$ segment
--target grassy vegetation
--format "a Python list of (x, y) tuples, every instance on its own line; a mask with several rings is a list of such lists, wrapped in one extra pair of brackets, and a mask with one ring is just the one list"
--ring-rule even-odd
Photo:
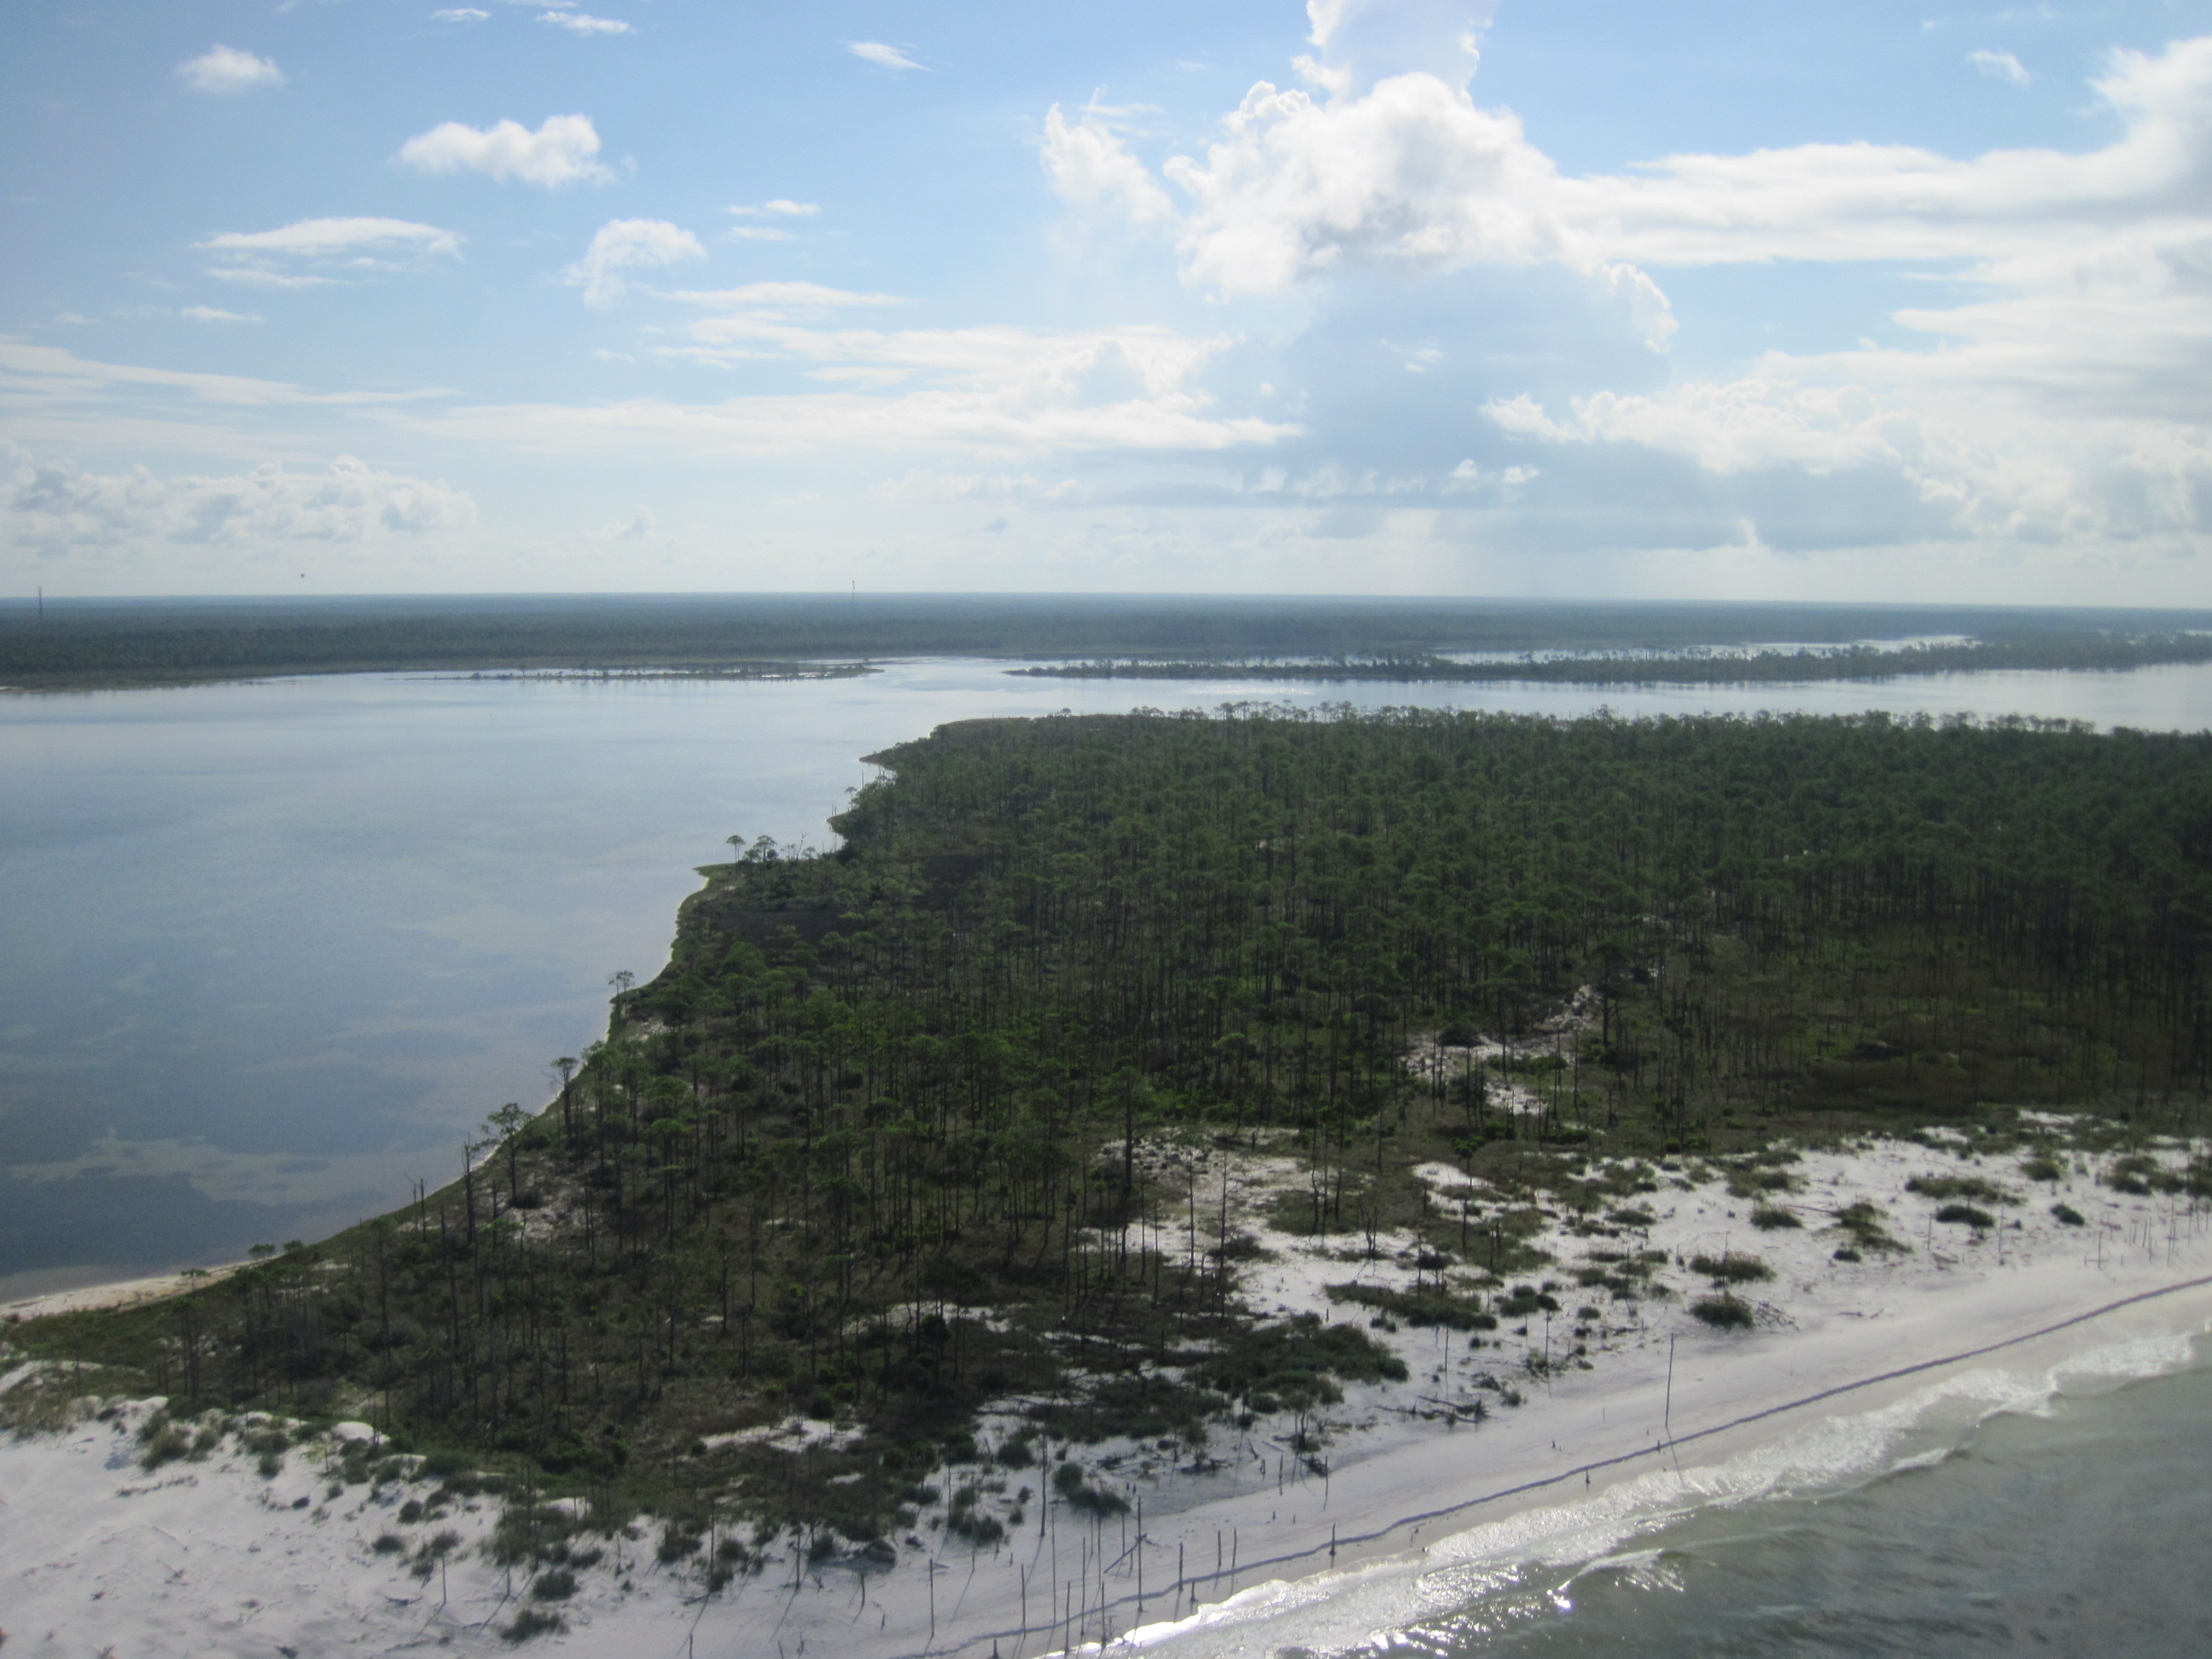
[[(2054, 1158), (2021, 1104), (2102, 1109), (2113, 1140), (2193, 1121), (2212, 1062), (2212, 742), (2034, 725), (1798, 720), (1569, 722), (1417, 713), (1313, 720), (1252, 711), (1225, 717), (1068, 718), (957, 725), (880, 757), (893, 775), (854, 799), (835, 854), (793, 857), (760, 842), (685, 905), (668, 969), (617, 998), (611, 1027), (544, 1115), (496, 1114), (464, 1181), (316, 1247), (293, 1249), (177, 1301), (18, 1327), (31, 1353), (93, 1366), (103, 1389), (165, 1392), (181, 1419), (204, 1407), (368, 1418), (459, 1492), (498, 1484), (532, 1517), (551, 1493), (665, 1516), (661, 1548), (716, 1557), (717, 1516), (872, 1541), (940, 1503), (974, 1540), (1000, 1524), (1010, 1469), (1064, 1470), (1077, 1443), (1119, 1437), (1196, 1456), (1223, 1425), (1312, 1411), (1397, 1367), (1356, 1316), (1486, 1331), (1572, 1306), (1528, 1243), (1550, 1215), (1594, 1245), (1580, 1287), (1631, 1300), (1649, 1291), (1641, 1194), (1694, 1174), (1803, 1224), (1813, 1214), (1776, 1139), (1944, 1123), (1985, 1152)], [(1357, 1259), (1386, 1231), (1418, 1239), (1415, 1291), (1344, 1291), (1351, 1320), (1262, 1319), (1238, 1299), (1237, 1272), (1256, 1247), (1229, 1228), (1219, 1161), (1262, 1154), (1296, 1161), (1277, 1219)], [(1694, 1261), (1722, 1290), (1691, 1311), (1724, 1327), (1753, 1317), (1729, 1288), (1765, 1275), (1756, 1256)], [(1842, 1252), (1893, 1248), (1879, 1209), (1858, 1205), (1832, 1218)], [(1466, 1172), (1465, 1197), (1440, 1200), (1412, 1169), (1442, 1161)], [(1961, 1176), (1935, 1196), (2003, 1205), (2002, 1188)], [(2212, 1182), (2122, 1158), (2115, 1180)], [(1524, 1040), (1486, 1065), (1445, 1064), (1500, 1034)], [(521, 1558), (562, 1566), (552, 1520)]]

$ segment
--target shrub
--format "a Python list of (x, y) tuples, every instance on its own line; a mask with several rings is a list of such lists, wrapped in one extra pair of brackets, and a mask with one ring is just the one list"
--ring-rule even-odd
[(405, 1548), (404, 1540), (396, 1534), (387, 1532), (380, 1534), (375, 1539), (372, 1547), (374, 1553), (380, 1555), (402, 1553)]
[(501, 1630), (502, 1639), (511, 1644), (519, 1644), (539, 1634), (566, 1632), (566, 1620), (557, 1613), (546, 1612), (526, 1606), (516, 1615), (514, 1621)]
[(1731, 1284), (1765, 1280), (1774, 1277), (1771, 1269), (1759, 1257), (1732, 1254), (1716, 1258), (1702, 1255), (1692, 1257), (1690, 1263), (1692, 1270), (1713, 1280), (1717, 1284)]
[(1784, 1207), (1762, 1205), (1754, 1208), (1750, 1218), (1753, 1227), (1764, 1231), (1802, 1228), (1802, 1223), (1794, 1212)]
[(1691, 1305), (1690, 1310), (1696, 1318), (1717, 1329), (1748, 1328), (1755, 1323), (1753, 1313), (1745, 1304), (1731, 1297), (1723, 1295), (1700, 1298)]
[(140, 1468), (151, 1472), (168, 1462), (185, 1457), (191, 1449), (190, 1438), (184, 1430), (164, 1419), (157, 1417), (149, 1420), (141, 1433), (143, 1448), (138, 1460)]
[[(995, 1547), (1006, 1535), (1005, 1527), (997, 1517), (972, 1510), (951, 1517), (947, 1523), (947, 1530), (964, 1537), (978, 1548)], [(1070, 1502), (1080, 1502), (1072, 1495)]]
[(1834, 1252), (1832, 1259), (1838, 1261), (1856, 1263), (1863, 1260), (1859, 1251), (1849, 1245), (1839, 1246)]
[(1873, 1204), (1863, 1200), (1851, 1204), (1836, 1213), (1836, 1225), (1850, 1236), (1850, 1245), (1859, 1249), (1899, 1250), (1904, 1247), (1887, 1233), (1883, 1224), (1886, 1218), (1882, 1211)]
[(2051, 1212), (2057, 1220), (2063, 1225), (2079, 1227), (2086, 1224), (2086, 1218), (2079, 1212), (2063, 1201), (2051, 1206)]
[(573, 1595), (577, 1583), (573, 1572), (564, 1569), (556, 1569), (541, 1573), (532, 1584), (531, 1592), (533, 1598), (541, 1601), (556, 1601), (565, 1600)]
[(1936, 1200), (1972, 1200), (1987, 1203), (2018, 1203), (2016, 1197), (1986, 1180), (1972, 1176), (1916, 1176), (1907, 1181), (1905, 1190)]
[(1939, 1223), (1966, 1224), (1980, 1231), (1995, 1225), (1995, 1217), (1988, 1212), (1965, 1203), (1944, 1204), (1936, 1211), (1935, 1218)]

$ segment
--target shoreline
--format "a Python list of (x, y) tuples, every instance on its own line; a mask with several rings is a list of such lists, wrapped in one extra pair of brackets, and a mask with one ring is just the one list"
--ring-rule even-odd
[(132, 1305), (178, 1295), (189, 1289), (210, 1285), (252, 1263), (250, 1259), (194, 1269), (189, 1268), (133, 1278), (100, 1281), (0, 1303), (0, 1321), (12, 1323), (62, 1314)]
[[(1310, 1471), (1262, 1425), (1214, 1472), (1121, 1470), (1135, 1512), (1085, 1520), (1054, 1498), (997, 1549), (980, 1552), (928, 1527), (892, 1540), (895, 1562), (840, 1553), (810, 1564), (787, 1537), (765, 1542), (762, 1568), (705, 1595), (694, 1562), (656, 1563), (652, 1522), (595, 1518), (623, 1572), (583, 1572), (545, 1651), (623, 1659), (711, 1642), (718, 1651), (836, 1653), (842, 1659), (1024, 1659), (1113, 1643), (1195, 1656), (1351, 1645), (1464, 1601), (1464, 1575), (1532, 1562), (1587, 1559), (1692, 1507), (1856, 1484), (1894, 1468), (1916, 1441), (1944, 1446), (1994, 1413), (2031, 1408), (2057, 1393), (2175, 1369), (2212, 1323), (2212, 1215), (2103, 1191), (2086, 1167), (2064, 1184), (2075, 1202), (2102, 1206), (2088, 1232), (2025, 1218), (2004, 1249), (1943, 1239), (1863, 1268), (1825, 1262), (1829, 1240), (1812, 1232), (1759, 1238), (1781, 1270), (1773, 1317), (1747, 1333), (1712, 1332), (1668, 1302), (1592, 1353), (1594, 1368), (1529, 1374), (1525, 1403), (1469, 1419), (1416, 1413), (1464, 1339), (1424, 1329), (1390, 1337), (1418, 1369), (1409, 1383), (1362, 1387), (1332, 1417), (1329, 1462)], [(56, 1640), (131, 1650), (228, 1644), (242, 1604), (265, 1635), (311, 1651), (344, 1641), (387, 1651), (430, 1635), (464, 1652), (498, 1652), (520, 1583), (480, 1553), (498, 1504), (468, 1505), (441, 1605), (372, 1542), (393, 1532), (396, 1506), (430, 1485), (324, 1490), (348, 1429), (296, 1450), (284, 1476), (265, 1485), (244, 1456), (130, 1475), (144, 1406), (55, 1435), (0, 1443), (0, 1560), (40, 1560), (0, 1586), (17, 1630), (55, 1628)], [(1881, 1146), (1807, 1169), (1809, 1183), (1894, 1183), (1930, 1151)], [(1689, 1249), (1724, 1214), (1717, 1187), (1681, 1188), (1656, 1235)], [(1268, 1301), (1345, 1269), (1290, 1261), (1250, 1288)], [(181, 1578), (151, 1571), (138, 1559), (153, 1534), (182, 1542)], [(60, 1294), (152, 1293), (155, 1279)], [(1050, 1492), (1042, 1468), (1001, 1474)]]

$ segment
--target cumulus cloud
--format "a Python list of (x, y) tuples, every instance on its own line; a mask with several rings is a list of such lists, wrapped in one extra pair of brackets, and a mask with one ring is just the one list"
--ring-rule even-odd
[(597, 232), (582, 258), (562, 273), (566, 282), (583, 289), (586, 302), (597, 307), (612, 304), (627, 292), (623, 270), (665, 266), (684, 259), (705, 257), (705, 251), (696, 236), (669, 222), (639, 218), (611, 221)]
[[(1888, 479), (1957, 537), (2019, 541), (2203, 536), (2212, 526), (2212, 37), (2110, 54), (2091, 91), (2118, 122), (2118, 137), (2096, 149), (2002, 149), (1961, 159), (1907, 145), (1857, 143), (1661, 158), (1622, 173), (1574, 175), (1558, 167), (1510, 111), (1483, 107), (1449, 70), (1352, 73), (1347, 32), (1390, 9), (1312, 0), (1316, 60), (1302, 66), (1308, 87), (1255, 86), (1204, 150), (1148, 168), (1111, 124), (1048, 120), (1047, 167), (1070, 203), (1169, 231), (1188, 283), (1224, 296), (1272, 294), (1370, 269), (1434, 273), (1477, 268), (1565, 269), (1628, 309), (1649, 346), (1665, 348), (1677, 322), (1656, 276), (1668, 269), (1777, 262), (1944, 262), (1929, 301), (1892, 319), (1932, 344), (1765, 359), (1741, 376), (1540, 398), (1504, 390), (1489, 398), (1492, 436), (1553, 447), (1629, 446), (1681, 460), (1710, 479)], [(1983, 53), (1975, 65), (2016, 84), (2033, 77), (2010, 57)]]
[(549, 10), (541, 13), (538, 19), (538, 22), (556, 27), (580, 36), (616, 35), (631, 32), (632, 26), (626, 21), (603, 18), (572, 10)]
[(534, 133), (512, 119), (502, 119), (489, 128), (477, 129), (450, 120), (407, 141), (397, 154), (398, 161), (427, 173), (477, 172), (499, 181), (514, 180), (554, 189), (577, 183), (606, 183), (616, 174), (597, 160), (602, 143), (589, 117), (580, 114), (548, 117)]
[(175, 74), (192, 90), (208, 94), (226, 95), (240, 94), (255, 88), (284, 85), (286, 78), (274, 62), (246, 51), (216, 44), (207, 52), (177, 64)]
[(1174, 204), (1147, 168), (1129, 149), (1111, 118), (1088, 111), (1074, 125), (1068, 122), (1057, 104), (1046, 115), (1041, 155), (1047, 173), (1060, 197), (1081, 210), (1112, 210), (1139, 227), (1171, 223), (1176, 216)]
[(77, 551), (125, 551), (161, 543), (248, 546), (292, 542), (360, 543), (390, 538), (425, 536), (464, 527), (475, 520), (475, 504), (466, 494), (442, 483), (375, 471), (351, 456), (341, 456), (319, 472), (289, 471), (270, 464), (240, 476), (159, 477), (143, 467), (119, 475), (85, 471), (67, 460), (44, 460), (10, 443), (0, 443), (0, 538), (14, 546), (50, 556)]
[(1967, 62), (1984, 76), (2023, 88), (2031, 84), (2034, 77), (2011, 52), (1977, 49), (1967, 55)]
[(214, 323), (259, 323), (264, 319), (258, 314), (240, 313), (219, 307), (196, 305), (181, 308), (179, 314), (192, 320)]
[(267, 231), (219, 234), (197, 245), (220, 261), (210, 273), (223, 280), (271, 289), (298, 289), (325, 285), (337, 279), (313, 269), (366, 272), (403, 269), (435, 257), (458, 254), (461, 239), (454, 233), (428, 224), (381, 217), (356, 216), (302, 220)]
[(896, 72), (923, 70), (925, 66), (900, 49), (881, 42), (861, 41), (847, 43), (847, 49), (850, 54), (872, 64)]
[[(2203, 111), (2212, 94), (2212, 38), (2177, 43), (2160, 55), (2119, 51), (2094, 90), (2124, 121), (2124, 136), (2104, 149), (2081, 154), (2044, 149), (1998, 150), (1966, 161), (1901, 144), (1814, 144), (1734, 155), (1664, 156), (1629, 175), (1565, 176), (1510, 112), (1481, 108), (1463, 85), (1422, 70), (1384, 77), (1365, 92), (1324, 98), (1261, 82), (1222, 122), (1222, 137), (1200, 157), (1172, 157), (1161, 171), (1188, 200), (1176, 224), (1188, 278), (1226, 294), (1272, 293), (1346, 262), (1451, 267), (1476, 263), (1680, 266), (1771, 261), (1984, 258), (2056, 245), (2150, 213), (2190, 211), (2212, 155)], [(1123, 174), (1135, 160), (1115, 133), (1093, 132), (1093, 145), (1121, 152), (1067, 174), (1077, 196), (1103, 171)]]

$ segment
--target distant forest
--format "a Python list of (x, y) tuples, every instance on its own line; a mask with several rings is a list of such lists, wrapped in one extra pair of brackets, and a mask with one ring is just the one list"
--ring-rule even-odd
[[(1327, 676), (1333, 672), (1408, 678), (1498, 678), (1493, 666), (1442, 664), (1441, 653), (1605, 653), (1619, 659), (1604, 674), (1675, 678), (1832, 677), (1872, 672), (1938, 672), (1946, 667), (2121, 665), (2182, 659), (2202, 646), (2183, 630), (2212, 625), (2212, 615), (1931, 606), (1556, 603), (1355, 599), (756, 595), (745, 596), (12, 602), (0, 605), (0, 685), (33, 689), (180, 683), (270, 675), (398, 670), (716, 670), (738, 665), (952, 656), (1077, 661), (1079, 672)], [(1768, 645), (1826, 647), (1956, 636), (2001, 654), (1889, 665), (1792, 658), (1751, 668), (1735, 662), (1672, 661), (1671, 653)], [(1568, 667), (1540, 663), (1510, 678), (1570, 678)], [(1300, 671), (1286, 659), (1323, 665)]]
[[(1265, 1321), (1236, 1297), (1249, 1251), (1197, 1170), (1206, 1149), (1264, 1148), (1298, 1161), (1275, 1221), (1356, 1251), (1381, 1229), (1413, 1231), (1434, 1288), (1376, 1312), (1477, 1332), (1558, 1307), (1525, 1241), (1563, 1208), (1593, 1237), (1636, 1226), (1635, 1197), (1686, 1159), (1747, 1170), (1769, 1141), (1961, 1122), (2029, 1152), (2046, 1130), (2017, 1108), (2096, 1110), (2124, 1135), (2197, 1122), (2212, 1069), (2212, 736), (2102, 734), (2065, 724), (1798, 718), (1554, 720), (1413, 711), (1306, 718), (1256, 708), (1212, 717), (1145, 714), (957, 724), (877, 757), (888, 770), (837, 819), (838, 850), (797, 856), (757, 840), (685, 904), (666, 971), (617, 995), (607, 1038), (570, 1062), (548, 1111), (495, 1113), (461, 1182), (319, 1246), (299, 1245), (178, 1302), (24, 1327), (37, 1351), (122, 1366), (187, 1411), (211, 1405), (364, 1416), (451, 1470), (501, 1468), (519, 1491), (575, 1491), (662, 1512), (679, 1557), (719, 1503), (864, 1541), (912, 1524), (939, 1462), (988, 1455), (1018, 1470), (1052, 1443), (1118, 1433), (1173, 1440), (1200, 1456), (1219, 1424), (1278, 1414), (1288, 1436), (1348, 1381), (1398, 1374), (1359, 1322)], [(795, 1456), (744, 1436), (797, 1411), (851, 1429)], [(1443, 1159), (1467, 1172), (1470, 1201), (1435, 1206), (1411, 1169)], [(1018, 1428), (978, 1453), (974, 1413), (988, 1400), (1016, 1402)], [(1586, 1296), (1654, 1295), (1632, 1255)], [(947, 1525), (987, 1544), (998, 1522), (952, 1494)], [(1440, 1042), (1489, 1060), (1468, 1070), (1430, 1063)], [(1495, 1042), (1551, 1030), (1550, 1048)]]
[(2156, 665), (2212, 661), (2212, 634), (2168, 632), (2142, 635), (2054, 630), (1982, 641), (1919, 643), (1889, 648), (1867, 645), (1717, 653), (1703, 647), (1668, 654), (1613, 652), (1467, 661), (1428, 653), (1307, 659), (1295, 661), (1133, 659), (1033, 666), (1011, 671), (1022, 676), (1071, 678), (1332, 682), (1485, 683), (1525, 682), (1583, 684), (1726, 684), (1883, 679), (1906, 676), (2013, 671), (2121, 671)]

